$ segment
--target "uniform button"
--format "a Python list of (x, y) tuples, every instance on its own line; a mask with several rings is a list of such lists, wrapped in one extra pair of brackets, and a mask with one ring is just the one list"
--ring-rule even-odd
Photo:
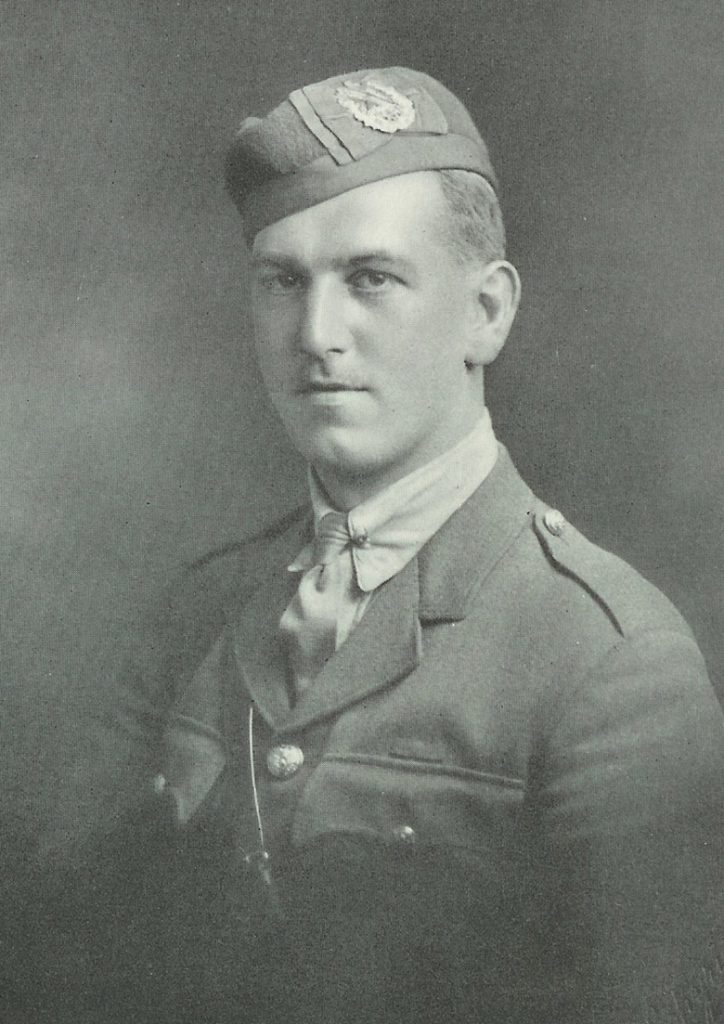
[(410, 845), (415, 842), (416, 834), (415, 829), (408, 825), (398, 825), (393, 830), (393, 837), (399, 842), (403, 844)]
[(566, 522), (565, 518), (560, 511), (553, 509), (548, 509), (543, 516), (543, 521), (546, 528), (553, 536), (561, 536), (566, 526)]
[(354, 546), (363, 548), (369, 545), (369, 537), (367, 531), (363, 529), (354, 532), (351, 539)]
[(154, 794), (160, 796), (165, 792), (167, 785), (167, 781), (164, 775), (159, 773), (153, 779), (151, 785)]
[(281, 779), (289, 778), (297, 773), (304, 763), (304, 755), (302, 750), (294, 745), (279, 745), (272, 748), (267, 754), (267, 765), (269, 772), (274, 778)]

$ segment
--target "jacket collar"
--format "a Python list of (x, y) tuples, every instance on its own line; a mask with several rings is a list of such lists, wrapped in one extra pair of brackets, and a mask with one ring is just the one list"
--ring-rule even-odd
[(505, 447), (499, 444), (499, 457), (489, 476), (465, 504), (445, 522), (418, 555), (420, 587), (419, 615), (422, 622), (457, 621), (465, 618), (472, 600), (483, 581), (530, 518), (537, 500), (519, 475)]
[(235, 655), (244, 683), (269, 726), (281, 732), (293, 732), (333, 715), (411, 673), (422, 656), (422, 624), (464, 619), (481, 584), (528, 521), (536, 500), (517, 472), (503, 446), (494, 469), (473, 496), (452, 516), (404, 569), (378, 590), (362, 620), (294, 707), (290, 704), (286, 661), (277, 639), (279, 620), (298, 582), (279, 553), (292, 548), (292, 541), (274, 545), (276, 564), (269, 564), (266, 578), (242, 610), (234, 628)]

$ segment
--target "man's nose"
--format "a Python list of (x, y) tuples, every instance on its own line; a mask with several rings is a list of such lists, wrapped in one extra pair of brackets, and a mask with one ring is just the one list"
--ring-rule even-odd
[(345, 326), (344, 305), (344, 297), (340, 294), (333, 281), (327, 282), (315, 282), (307, 289), (299, 325), (299, 346), (304, 353), (315, 358), (323, 358), (332, 353), (342, 353), (349, 345), (349, 335)]

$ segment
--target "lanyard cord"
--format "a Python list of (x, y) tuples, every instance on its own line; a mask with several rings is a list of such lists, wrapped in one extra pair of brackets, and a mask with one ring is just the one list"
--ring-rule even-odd
[(254, 746), (254, 707), (251, 703), (249, 707), (248, 724), (248, 742), (249, 766), (254, 808), (259, 838), (260, 854), (262, 860), (267, 861), (269, 856), (266, 847), (256, 777)]
[[(273, 916), (281, 919), (282, 913), (270, 867), (270, 856), (266, 848), (255, 765), (254, 732), (254, 705), (250, 703), (245, 729), (242, 716), (236, 717), (238, 694), (231, 692), (229, 676), (225, 673), (221, 708), (223, 728), (226, 740), (230, 773), (232, 804), (234, 846), (245, 864), (260, 880)], [(246, 834), (243, 823), (249, 819), (249, 802), (253, 804), (258, 840), (253, 851), (248, 848)], [(242, 753), (244, 732), (248, 748), (248, 760)]]
[(248, 740), (249, 768), (254, 808), (259, 840), (258, 850), (245, 853), (244, 859), (248, 865), (256, 868), (267, 892), (270, 907), (274, 916), (281, 919), (283, 915), (274, 883), (272, 878), (269, 853), (266, 848), (256, 776), (254, 749), (254, 706), (250, 703), (248, 719)]

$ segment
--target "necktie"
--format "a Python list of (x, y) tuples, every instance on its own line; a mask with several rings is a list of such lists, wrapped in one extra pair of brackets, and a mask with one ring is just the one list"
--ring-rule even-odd
[(322, 669), (337, 647), (337, 631), (340, 607), (355, 599), (353, 592), (355, 586), (354, 569), (351, 553), (351, 540), (345, 514), (333, 512), (324, 516), (318, 525), (313, 550), (314, 565), (303, 574), (296, 593), (280, 620), (280, 634), (286, 647), (297, 693), (302, 692)]

